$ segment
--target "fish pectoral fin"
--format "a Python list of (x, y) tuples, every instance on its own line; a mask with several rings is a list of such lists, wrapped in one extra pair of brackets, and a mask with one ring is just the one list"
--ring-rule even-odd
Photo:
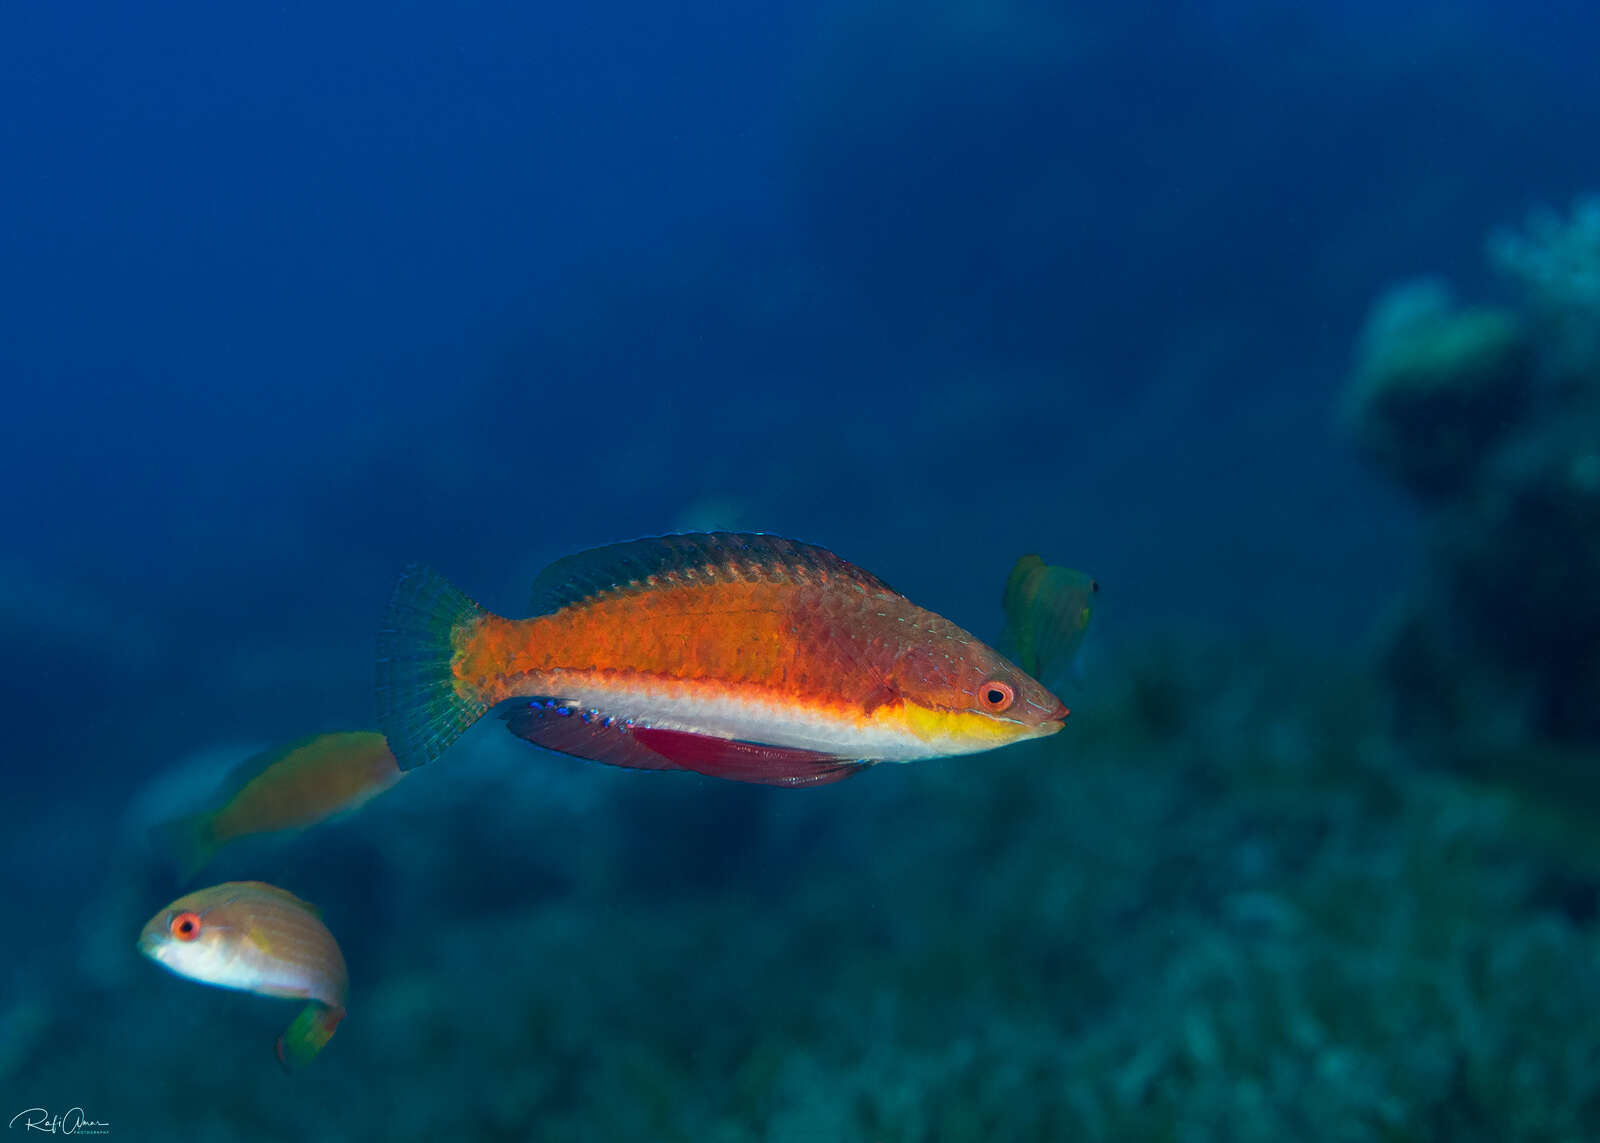
[(862, 710), (864, 714), (870, 716), (881, 707), (900, 701), (902, 696), (896, 687), (888, 679), (880, 682), (862, 699)]
[(635, 726), (630, 733), (635, 740), (680, 768), (714, 777), (744, 782), (790, 787), (819, 785), (834, 782), (866, 769), (871, 763), (808, 750), (728, 739), (682, 731)]
[(317, 1000), (305, 1006), (276, 1042), (276, 1055), (286, 1071), (293, 1072), (303, 1067), (315, 1057), (331, 1038), (345, 1014), (343, 1006), (329, 1006)]

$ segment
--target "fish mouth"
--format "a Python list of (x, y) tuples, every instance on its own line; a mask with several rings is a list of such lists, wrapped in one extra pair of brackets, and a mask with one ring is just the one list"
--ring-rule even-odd
[(1031, 721), (1040, 734), (1050, 734), (1059, 731), (1070, 714), (1068, 707), (1052, 695), (1053, 705), (1048, 707), (1038, 703), (1030, 703), (1038, 714), (1036, 721), (1026, 719), (1022, 721)]
[(1049, 709), (1037, 725), (1036, 732), (1039, 736), (1047, 736), (1055, 734), (1064, 729), (1065, 721), (1071, 712), (1064, 704), (1057, 700), (1053, 708)]

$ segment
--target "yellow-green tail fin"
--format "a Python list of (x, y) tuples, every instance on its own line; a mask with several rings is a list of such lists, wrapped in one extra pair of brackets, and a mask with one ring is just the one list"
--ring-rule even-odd
[(1037, 555), (1025, 555), (1019, 559), (1008, 577), (1003, 599), (1006, 626), (1000, 649), (1027, 672), (1036, 678), (1074, 660), (1082, 643), (1094, 609), (1094, 597), (1100, 585), (1086, 573), (1047, 564)]
[(331, 1038), (345, 1014), (344, 1007), (333, 1007), (314, 1001), (304, 1008), (279, 1038), (276, 1045), (277, 1058), (287, 1071), (293, 1072), (302, 1068), (314, 1058)]

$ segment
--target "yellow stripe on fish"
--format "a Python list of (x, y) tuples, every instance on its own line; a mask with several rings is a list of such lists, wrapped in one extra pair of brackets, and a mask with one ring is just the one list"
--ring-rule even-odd
[(397, 588), (379, 641), (379, 723), (402, 769), (431, 761), (480, 716), (497, 705), (513, 733), (548, 749), (637, 769), (688, 770), (743, 781), (800, 787), (834, 781), (871, 765), (977, 752), (1058, 732), (1068, 712), (1060, 700), (1026, 672), (947, 619), (911, 603), (881, 580), (820, 547), (762, 534), (710, 533), (660, 537), (615, 545), (564, 558), (546, 569), (535, 583), (533, 617), (517, 620), (491, 614), (434, 573), (410, 568)]

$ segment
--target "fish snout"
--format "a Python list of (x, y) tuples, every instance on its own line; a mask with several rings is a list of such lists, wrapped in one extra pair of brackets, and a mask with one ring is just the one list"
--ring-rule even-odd
[(1039, 716), (1036, 726), (1036, 733), (1040, 736), (1048, 736), (1061, 731), (1070, 712), (1066, 705), (1053, 697), (1050, 705), (1036, 704)]
[(1068, 707), (1057, 697), (1041, 688), (1041, 693), (1028, 699), (1027, 706), (1031, 708), (1028, 714), (1023, 716), (1026, 721), (1034, 722), (1041, 726), (1056, 729), (1070, 714)]

